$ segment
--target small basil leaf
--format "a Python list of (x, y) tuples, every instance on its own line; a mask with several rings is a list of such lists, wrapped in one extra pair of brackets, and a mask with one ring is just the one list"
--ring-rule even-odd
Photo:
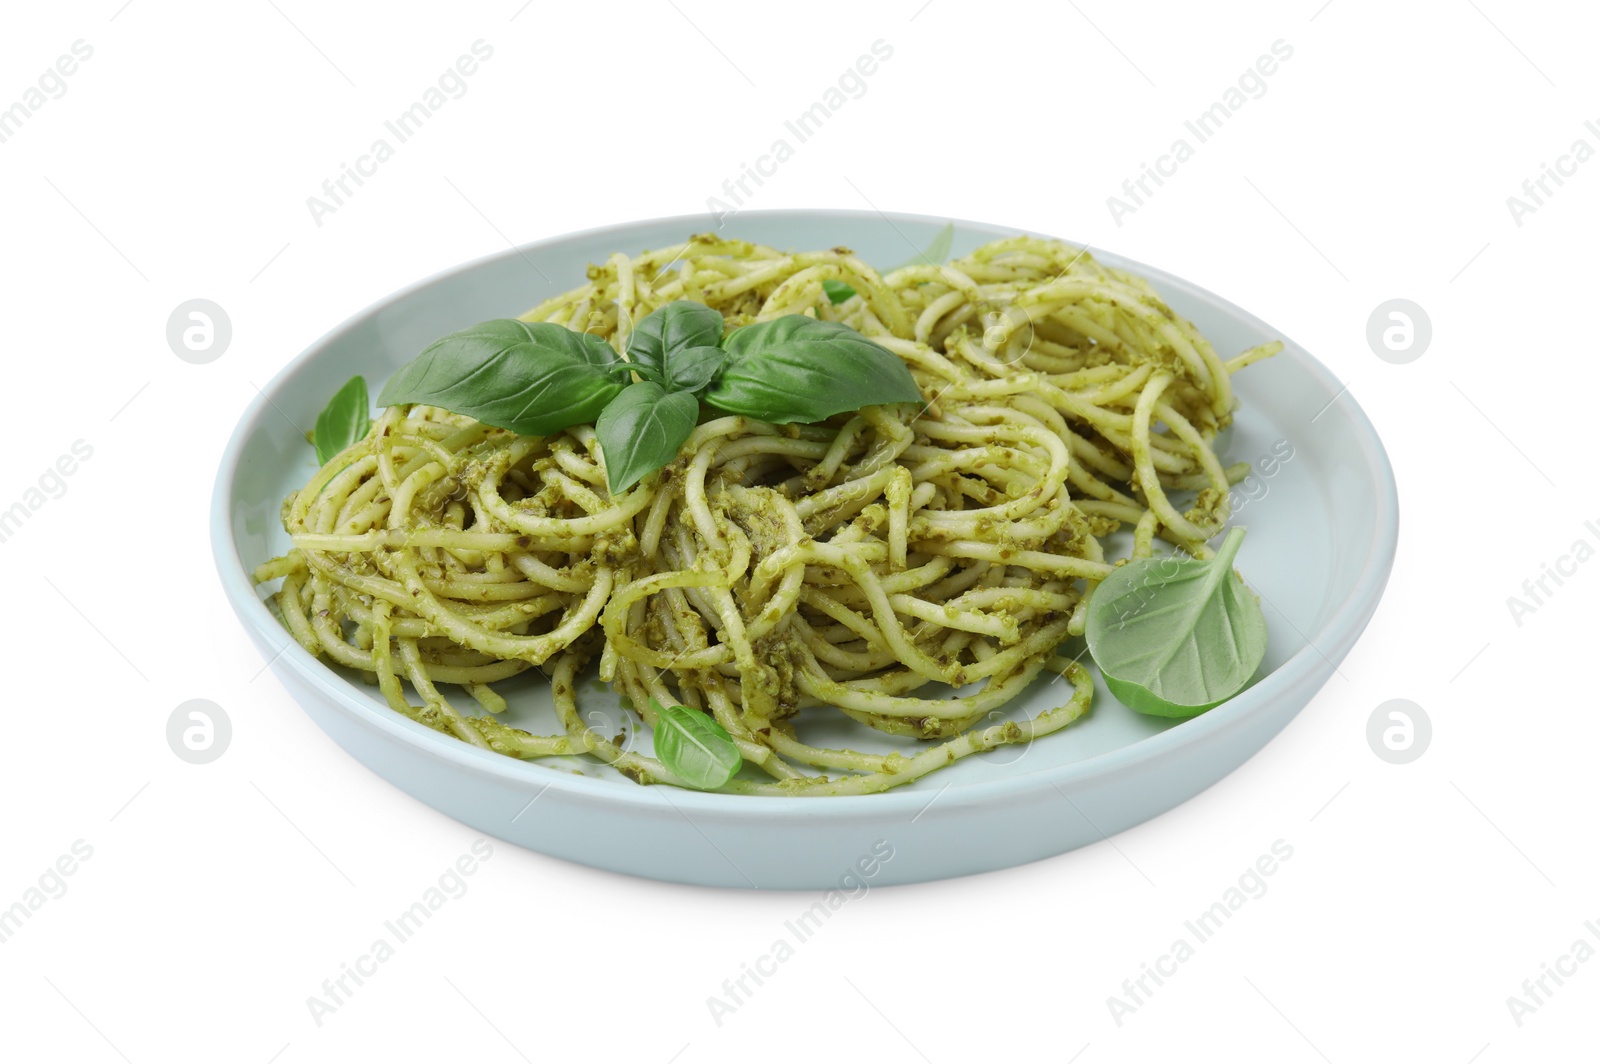
[(337, 391), (317, 418), (313, 435), (313, 441), (319, 462), (324, 465), (340, 452), (366, 436), (370, 428), (368, 391), (364, 379), (356, 375)]
[(928, 247), (900, 264), (884, 272), (891, 273), (897, 270), (916, 266), (941, 265), (947, 260), (953, 242), (954, 232), (953, 223), (948, 223), (938, 233)]
[(1222, 703), (1243, 689), (1257, 670), (1266, 650), (1266, 625), (1258, 601), (1232, 567), (1244, 536), (1244, 528), (1233, 528), (1210, 561), (1172, 556), (1134, 560), (1113, 570), (1097, 587), (1089, 606), (1085, 633), (1088, 646), (1111, 692), (1126, 705), (1141, 713), (1171, 717), (1190, 717)]
[(596, 423), (596, 432), (606, 464), (609, 490), (614, 494), (620, 493), (671, 461), (697, 425), (699, 401), (689, 392), (668, 392), (655, 382), (637, 382), (627, 387), (601, 412)]
[(670, 356), (668, 364), (668, 379), (665, 383), (672, 390), (697, 393), (711, 383), (726, 362), (727, 354), (718, 347), (692, 347), (675, 352)]
[(833, 415), (877, 404), (923, 401), (916, 383), (902, 359), (848, 326), (797, 315), (788, 315), (734, 330), (723, 343), (729, 358), (715, 384), (705, 394), (706, 402), (722, 410), (775, 423), (816, 422)]
[(627, 348), (628, 357), (643, 378), (665, 384), (672, 379), (671, 363), (674, 353), (691, 348), (719, 346), (723, 338), (724, 320), (720, 312), (704, 304), (686, 300), (677, 300), (658, 308), (637, 323), (628, 341)]
[(856, 295), (855, 289), (849, 285), (835, 279), (829, 278), (822, 281), (822, 289), (832, 305), (837, 305)]
[(380, 405), (424, 403), (525, 435), (547, 435), (575, 425), (592, 422), (625, 385), (627, 366), (602, 338), (549, 323), (528, 323), (510, 318), (484, 322), (437, 340), (388, 380), (379, 397)]
[(642, 380), (665, 386), (667, 382), (660, 372), (653, 366), (648, 366), (636, 364), (632, 364), (633, 372), (637, 373)]
[(649, 704), (656, 715), (654, 742), (656, 755), (672, 774), (696, 789), (710, 790), (725, 786), (743, 765), (741, 755), (727, 732), (715, 719), (700, 711), (680, 706), (664, 706), (652, 697)]

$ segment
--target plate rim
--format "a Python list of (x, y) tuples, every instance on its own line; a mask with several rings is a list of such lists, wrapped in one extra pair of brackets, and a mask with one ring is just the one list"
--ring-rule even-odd
[[(209, 522), (212, 554), (226, 597), (250, 635), (269, 646), (280, 636), (287, 641), (267, 665), (290, 668), (342, 713), (396, 741), (443, 759), (456, 768), (522, 787), (541, 783), (578, 802), (625, 806), (630, 813), (657, 814), (664, 808), (648, 788), (580, 775), (471, 746), (359, 697), (350, 683), (299, 645), (270, 614), (249, 578), (251, 568), (235, 549), (230, 501), (246, 440), (286, 381), (335, 342), (388, 307), (451, 277), (553, 245), (661, 225), (679, 225), (688, 233), (705, 231), (713, 216), (697, 213), (637, 219), (557, 234), (451, 265), (378, 298), (332, 327), (283, 365), (246, 405), (224, 448), (213, 485)], [(1346, 395), (1362, 461), (1376, 478), (1374, 530), (1362, 567), (1350, 589), (1323, 625), (1303, 635), (1305, 643), (1276, 669), (1219, 707), (1135, 742), (1066, 764), (944, 788), (946, 808), (985, 804), (997, 798), (1129, 772), (1238, 727), (1249, 717), (1263, 714), (1322, 669), (1327, 660), (1317, 644), (1353, 644), (1380, 601), (1394, 563), (1398, 539), (1399, 510), (1397, 484), (1381, 438), (1355, 396)], [(712, 818), (741, 817), (854, 820), (861, 813), (910, 812), (928, 804), (927, 791), (896, 788), (875, 794), (826, 797), (748, 796), (676, 788), (672, 806)], [(1094, 250), (1155, 283), (1179, 287), (1222, 311), (1283, 340), (1295, 362), (1302, 362), (1331, 404), (1348, 389), (1312, 352), (1250, 311), (1200, 285), (1097, 245)], [(736, 212), (736, 217), (930, 224), (1006, 236), (1027, 235), (1090, 248), (1086, 243), (1025, 228), (945, 216), (839, 208), (784, 208)]]

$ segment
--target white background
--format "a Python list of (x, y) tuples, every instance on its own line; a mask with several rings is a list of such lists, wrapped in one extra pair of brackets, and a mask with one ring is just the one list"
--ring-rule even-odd
[[(1594, 256), (1600, 161), (1585, 164), (1518, 226), (1505, 201), (1600, 119), (1594, 14), (1575, 4), (1416, 2), (963, 4), (739, 5), (700, 0), (635, 5), (231, 3), (102, 0), (12, 7), (0, 38), (0, 107), (10, 106), (80, 38), (94, 53), (0, 148), (8, 397), (0, 509), (18, 500), (77, 439), (94, 454), (0, 551), (6, 575), (6, 740), (0, 748), (0, 908), (18, 900), (79, 839), (93, 854), (0, 950), (0, 1054), (13, 1059), (288, 1062), (360, 1059), (727, 1061), (827, 1053), (891, 1061), (1200, 1059), (1506, 1061), (1591, 1056), (1600, 963), (1586, 963), (1518, 1026), (1505, 1001), (1600, 921), (1595, 837), (1593, 633), (1600, 564), (1585, 564), (1518, 626), (1505, 601), (1600, 522), (1594, 491)], [(603, 874), (498, 843), (469, 886), (319, 1027), (306, 1004), (477, 837), (361, 769), (312, 726), (263, 666), (217, 589), (207, 545), (207, 501), (221, 446), (257, 387), (326, 329), (390, 291), (456, 262), (582, 227), (703, 210), (878, 38), (894, 55), (748, 205), (877, 208), (996, 221), (1090, 243), (1171, 270), (1260, 314), (1329, 364), (1378, 425), (1399, 476), (1403, 514), (1398, 562), (1383, 606), (1338, 676), (1264, 752), (1199, 798), (1106, 844), (999, 874), (872, 892), (849, 903), (733, 1016), (713, 1024), (705, 1000), (764, 951), (814, 895), (697, 890)], [(320, 227), (305, 204), (479, 38), (494, 54), (426, 127)], [(1281, 838), (1294, 854), (1225, 929), (1119, 1026), (1106, 1001)], [(1116, 224), (1105, 203), (1281, 38), (1294, 55), (1145, 205)], [(163, 335), (172, 308), (199, 296), (225, 307), (235, 332), (225, 356), (206, 366), (179, 361)], [(1407, 366), (1380, 361), (1364, 338), (1372, 308), (1395, 296), (1417, 301), (1434, 323), (1431, 347)], [(1411, 698), (1433, 719), (1433, 744), (1411, 765), (1387, 765), (1367, 746), (1367, 717), (1389, 698)], [(235, 732), (221, 760), (194, 767), (168, 750), (166, 718), (191, 697), (224, 706)]]

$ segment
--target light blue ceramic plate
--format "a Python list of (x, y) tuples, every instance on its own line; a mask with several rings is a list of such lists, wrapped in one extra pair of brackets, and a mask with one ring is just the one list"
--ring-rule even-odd
[[(1261, 678), (1241, 695), (1192, 721), (1172, 722), (1133, 714), (1100, 688), (1088, 718), (1033, 745), (999, 748), (888, 794), (840, 798), (755, 798), (636, 786), (600, 763), (567, 758), (526, 764), (474, 748), (395, 715), (372, 689), (318, 661), (290, 641), (247, 578), (251, 568), (288, 547), (278, 517), (280, 501), (314, 472), (314, 456), (297, 425), (311, 425), (328, 396), (352, 374), (363, 373), (374, 388), (433, 339), (483, 319), (511, 316), (582, 280), (587, 264), (675, 242), (712, 225), (704, 215), (623, 224), (545, 241), (454, 268), (387, 298), (339, 326), (290, 363), (246, 411), (224, 454), (213, 501), (212, 542), (222, 581), (238, 615), (282, 682), (313, 719), (355, 758), (404, 791), (478, 830), (535, 850), (606, 869), (693, 884), (771, 889), (828, 887), (870, 868), (873, 885), (912, 882), (992, 870), (1063, 853), (1154, 817), (1199, 793), (1257, 752), (1321, 687), (1367, 625), (1385, 586), (1395, 551), (1399, 507), (1392, 472), (1374, 428), (1334, 375), (1296, 344), (1234, 377), (1242, 408), (1224, 446), (1226, 461), (1275, 460), (1243, 486), (1235, 521), (1250, 528), (1238, 565), (1262, 599), (1271, 634)], [(932, 241), (946, 219), (846, 211), (742, 212), (726, 222), (725, 234), (786, 249), (848, 245), (869, 263), (895, 265)], [(1097, 252), (1104, 263), (1141, 273), (1226, 356), (1282, 335), (1260, 319), (1198, 287), (1149, 267)], [(556, 732), (547, 690), (534, 680), (505, 688), (514, 705), (512, 721), (535, 731)], [(1017, 230), (956, 221), (954, 255)], [(581, 705), (592, 720), (625, 721), (614, 697), (590, 682)], [(1023, 715), (1065, 700), (1064, 684), (1039, 682), (1012, 707)], [(803, 730), (808, 737), (840, 742), (845, 726), (832, 722)], [(891, 741), (863, 727), (850, 741), (870, 749)]]

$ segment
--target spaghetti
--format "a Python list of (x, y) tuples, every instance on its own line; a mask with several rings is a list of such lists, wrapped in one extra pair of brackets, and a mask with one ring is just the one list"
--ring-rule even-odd
[[(256, 581), (283, 580), (271, 600), (294, 639), (313, 654), (366, 675), (395, 710), (460, 740), (521, 759), (590, 753), (640, 783), (680, 783), (663, 763), (589, 727), (577, 711), (576, 682), (590, 664), (652, 728), (651, 698), (712, 714), (752, 768), (722, 789), (741, 794), (833, 795), (881, 792), (998, 745), (1029, 742), (1067, 726), (1087, 710), (1093, 687), (1087, 671), (1056, 648), (1083, 628), (1089, 593), (1110, 568), (1101, 539), (1130, 526), (1134, 556), (1149, 556), (1156, 536), (1202, 558), (1226, 519), (1228, 489), (1249, 467), (1224, 468), (1210, 444), (1235, 407), (1229, 374), (1281, 347), (1264, 344), (1226, 362), (1142, 280), (1063, 243), (1025, 237), (996, 240), (957, 260), (878, 273), (844, 248), (798, 254), (702, 234), (685, 243), (590, 267), (587, 284), (542, 303), (522, 317), (601, 335), (622, 352), (633, 324), (665, 302), (687, 298), (720, 310), (729, 328), (792, 313), (845, 322), (907, 362), (926, 403), (872, 407), (819, 424), (777, 426), (734, 415), (704, 420), (668, 466), (613, 498), (592, 426), (524, 437), (428, 406), (392, 407), (283, 505), (293, 550), (256, 570)], [(536, 736), (495, 719), (508, 705), (492, 685), (536, 666), (547, 670), (562, 734)], [(833, 711), (912, 743), (890, 754), (812, 746), (795, 729), (808, 714)], [(1047, 670), (1071, 681), (1070, 699), (1027, 720), (979, 726)], [(466, 714), (439, 688), (460, 686), (486, 713)], [(823, 294), (825, 280), (850, 286), (840, 304)]]

